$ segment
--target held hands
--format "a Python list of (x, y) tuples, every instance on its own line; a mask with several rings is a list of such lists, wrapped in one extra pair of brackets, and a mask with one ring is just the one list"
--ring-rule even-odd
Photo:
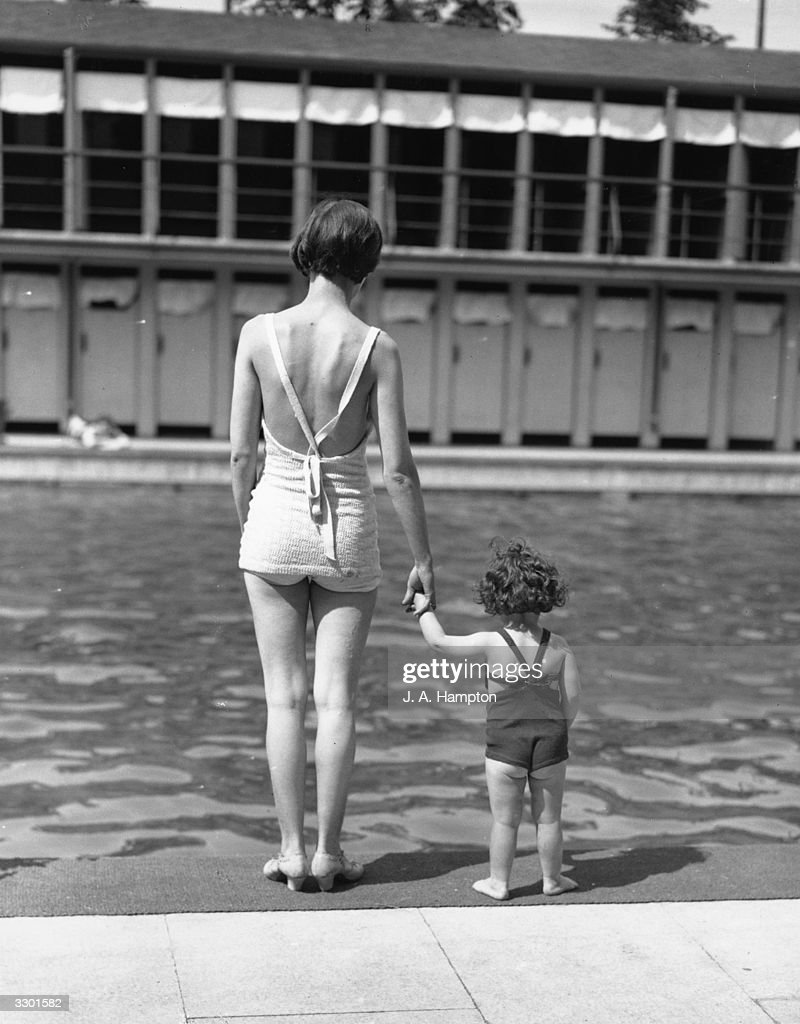
[(436, 606), (434, 578), (432, 567), (415, 567), (409, 573), (406, 591), (402, 601), (407, 612), (412, 612), (418, 618), (426, 609), (434, 610)]

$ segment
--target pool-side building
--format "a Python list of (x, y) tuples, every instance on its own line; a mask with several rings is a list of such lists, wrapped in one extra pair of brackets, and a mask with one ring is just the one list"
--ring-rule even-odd
[(796, 450), (800, 438), (798, 339), (800, 332), (800, 54), (768, 51), (522, 35), (400, 24), (351, 24), (140, 9), (92, 3), (0, 2), (0, 262), (2, 273), (0, 392), (9, 431), (57, 430), (71, 408), (86, 417), (107, 414), (136, 436), (226, 437), (234, 346), (243, 321), (301, 296), (305, 282), (289, 268), (288, 243), (314, 202), (327, 193), (346, 194), (369, 205), (385, 229), (385, 259), (363, 295), (363, 315), (395, 336), (404, 355), (409, 427), (417, 442), (547, 446)]

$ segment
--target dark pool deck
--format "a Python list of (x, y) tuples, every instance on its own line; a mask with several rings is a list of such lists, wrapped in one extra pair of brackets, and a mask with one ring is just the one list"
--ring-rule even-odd
[[(599, 449), (429, 446), (420, 444), (414, 450), (423, 486), (429, 489), (522, 492), (528, 491), (791, 495), (800, 495), (800, 452), (788, 453), (742, 451), (718, 452), (691, 450), (679, 451), (605, 448)], [(8, 434), (0, 445), (0, 481), (126, 483), (229, 485), (229, 447), (225, 441), (200, 440), (133, 439), (129, 447), (116, 451), (83, 448), (78, 442), (61, 436)], [(376, 445), (368, 447), (368, 460), (374, 483), (380, 484), (380, 458)]]
[[(4, 994), (69, 996), (69, 1024), (413, 1024), (676, 1024), (796, 1024), (800, 1017), (800, 979), (795, 958), (800, 909), (795, 847), (771, 845), (709, 848), (677, 865), (675, 849), (636, 853), (638, 868), (621, 855), (599, 873), (603, 883), (592, 899), (592, 864), (573, 867), (588, 891), (550, 900), (535, 894), (537, 874), (532, 856), (520, 860), (512, 901), (488, 906), (468, 886), (485, 864), (441, 855), (426, 878), (391, 879), (380, 865), (369, 866), (363, 884), (322, 894), (310, 882), (296, 895), (262, 878), (255, 858), (132, 858), (6, 866), (17, 916), (0, 919), (0, 952)], [(49, 890), (61, 916), (50, 916), (41, 896)], [(20, 1020), (20, 1013), (2, 1009), (2, 1022)], [(403, 888), (409, 899), (395, 899)]]

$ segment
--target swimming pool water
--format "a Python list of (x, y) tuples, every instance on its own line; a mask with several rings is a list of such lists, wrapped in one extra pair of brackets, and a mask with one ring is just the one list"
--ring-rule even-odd
[[(227, 489), (17, 485), (0, 496), (0, 640), (0, 859), (144, 854), (174, 850), (200, 855), (265, 853), (278, 838), (262, 746), (266, 715), (249, 609), (236, 565), (238, 529)], [(570, 602), (546, 622), (569, 639), (580, 660), (585, 709), (573, 729), (564, 816), (568, 846), (584, 850), (670, 843), (796, 841), (800, 838), (800, 611), (792, 523), (794, 500), (658, 496), (633, 499), (585, 495), (495, 495), (439, 492), (426, 497), (437, 564), (440, 616), (452, 633), (486, 628), (490, 621), (471, 599), (470, 583), (480, 574), (492, 536), (525, 535), (553, 557), (571, 582)], [(370, 637), (359, 696), (359, 745), (344, 839), (349, 854), (361, 857), (439, 846), (485, 846), (490, 821), (482, 771), (481, 721), (461, 711), (399, 714), (387, 705), (387, 659), (428, 657), (414, 620), (399, 607), (410, 559), (387, 497), (379, 498), (384, 579)], [(308, 806), (313, 808), (314, 780), (311, 762), (307, 779)], [(533, 829), (525, 823), (520, 842), (532, 845)]]

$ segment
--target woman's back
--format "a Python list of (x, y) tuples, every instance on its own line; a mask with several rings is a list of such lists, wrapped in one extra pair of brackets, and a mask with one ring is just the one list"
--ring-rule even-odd
[[(368, 326), (340, 304), (317, 301), (307, 301), (276, 314), (271, 318), (277, 341), (287, 372), (312, 431), (316, 433), (336, 415), (350, 376), (369, 332)], [(253, 366), (259, 381), (263, 406), (263, 417), (268, 432), (279, 444), (298, 452), (307, 452), (309, 443), (287, 397), (269, 344), (270, 316), (260, 316), (249, 322), (247, 328)], [(369, 359), (350, 399), (332, 433), (319, 445), (324, 456), (343, 455), (357, 447), (368, 431), (369, 396), (376, 380)]]

